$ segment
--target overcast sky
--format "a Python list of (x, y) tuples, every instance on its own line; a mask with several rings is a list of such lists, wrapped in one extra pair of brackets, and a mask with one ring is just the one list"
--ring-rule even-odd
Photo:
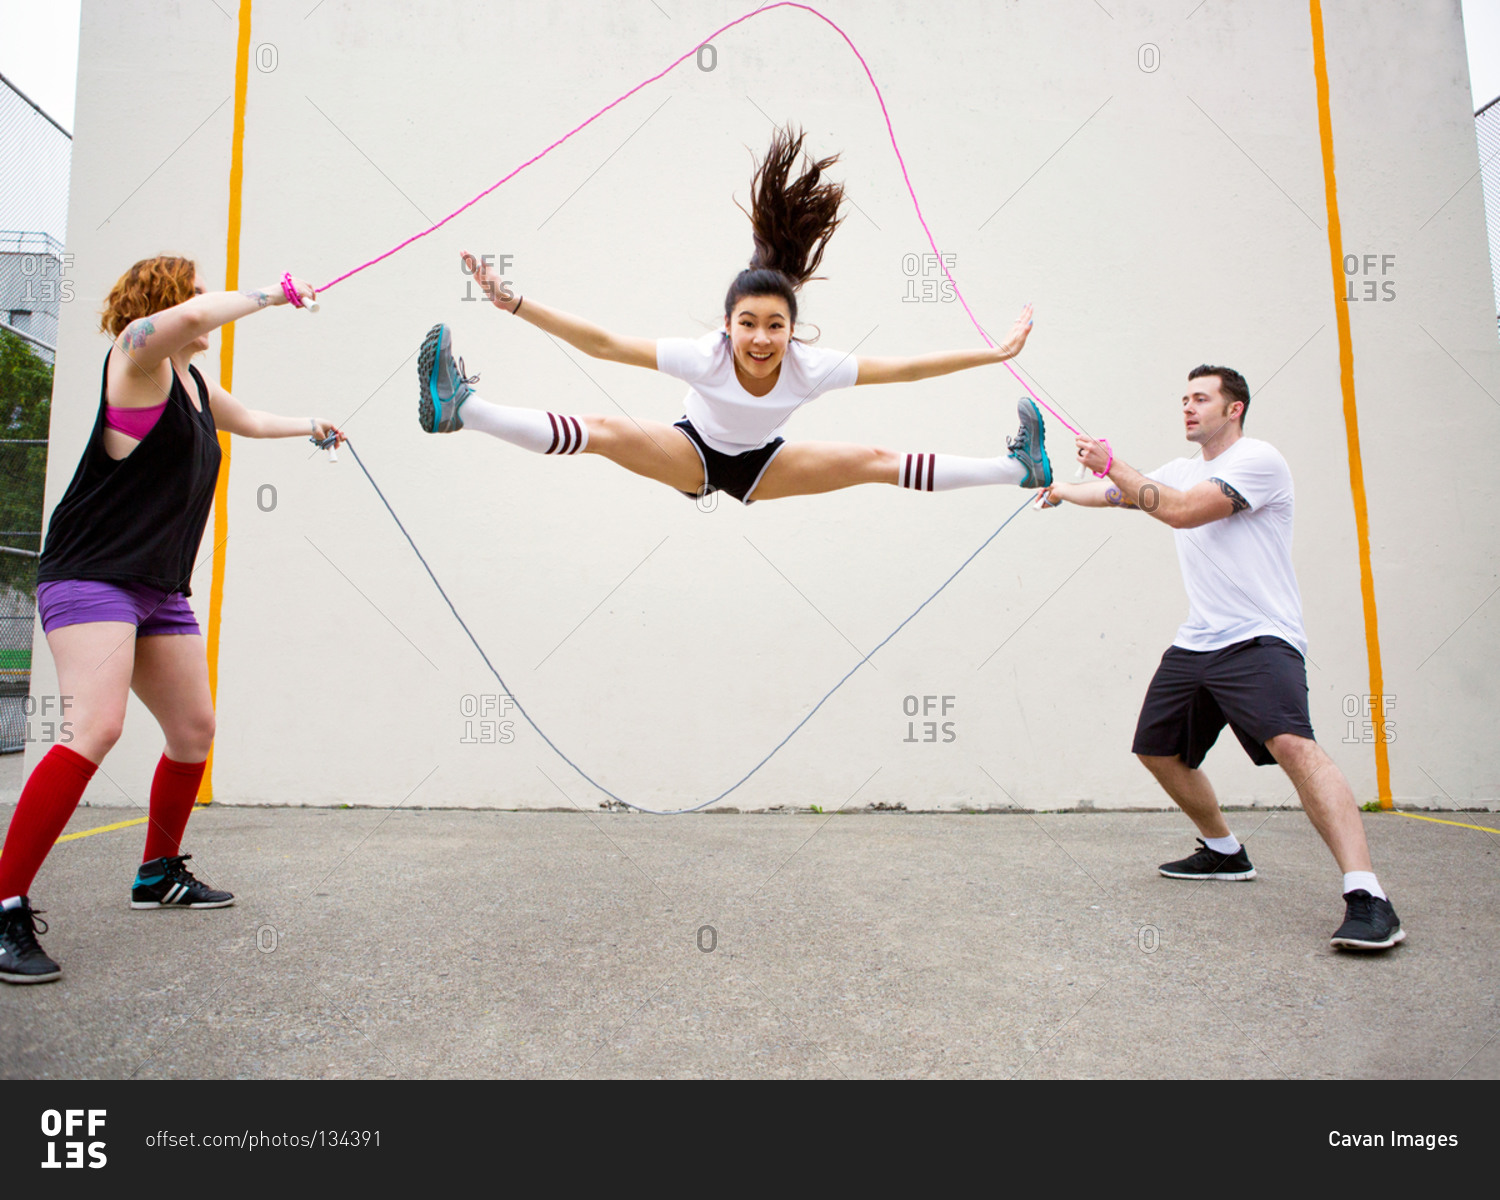
[[(0, 28), (5, 32), (0, 44), (0, 72), (67, 130), (73, 129), (80, 0), (0, 0)], [(1463, 0), (1472, 90), (1476, 109), (1500, 94), (1500, 0)], [(184, 4), (208, 3), (212, 0), (180, 0)], [(1256, 0), (1232, 0), (1239, 3), (1252, 3)]]

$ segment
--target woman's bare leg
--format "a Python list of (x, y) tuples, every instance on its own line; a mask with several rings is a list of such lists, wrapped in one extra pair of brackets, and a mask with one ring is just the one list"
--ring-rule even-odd
[(126, 622), (90, 622), (55, 629), (46, 636), (57, 670), (62, 718), (68, 728), (68, 747), (95, 764), (99, 764), (121, 736), (134, 666), (136, 633), (134, 625)]
[(868, 483), (897, 484), (900, 456), (893, 451), (878, 447), (826, 442), (808, 442), (786, 444), (768, 466), (749, 499), (758, 500), (823, 493)]
[(664, 483), (682, 492), (697, 493), (705, 483), (703, 465), (696, 447), (682, 430), (661, 422), (638, 421), (622, 416), (591, 416), (580, 417), (588, 431), (588, 441), (582, 453), (600, 455), (636, 474)]
[(216, 728), (214, 707), (209, 686), (205, 639), (200, 635), (169, 634), (137, 638), (135, 664), (131, 685), (136, 694), (154, 716), (164, 733), (168, 758), (181, 763), (196, 763), (205, 760), (211, 747)]

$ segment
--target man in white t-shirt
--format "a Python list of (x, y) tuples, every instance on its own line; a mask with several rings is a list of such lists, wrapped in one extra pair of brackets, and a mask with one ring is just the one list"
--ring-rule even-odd
[(1258, 766), (1279, 763), (1292, 779), (1305, 811), (1344, 872), (1345, 921), (1330, 940), (1336, 948), (1386, 950), (1405, 938), (1399, 919), (1374, 874), (1357, 804), (1346, 777), (1315, 741), (1308, 710), (1301, 600), (1291, 560), (1294, 494), (1290, 468), (1272, 445), (1242, 435), (1250, 397), (1244, 378), (1231, 368), (1204, 365), (1191, 370), (1182, 404), (1186, 438), (1201, 449), (1201, 457), (1180, 458), (1144, 475), (1089, 437), (1076, 438), (1079, 462), (1104, 477), (1095, 482), (1053, 485), (1043, 503), (1140, 509), (1172, 527), (1190, 612), (1161, 661), (1143, 703), (1132, 749), (1203, 835), (1194, 855), (1158, 868), (1169, 878), (1249, 880), (1257, 874), (1242, 843), (1231, 833), (1201, 763), (1226, 723)]

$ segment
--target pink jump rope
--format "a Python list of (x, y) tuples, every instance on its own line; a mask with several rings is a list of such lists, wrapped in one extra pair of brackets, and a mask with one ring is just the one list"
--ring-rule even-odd
[[(938, 248), (920, 207), (895, 135), (882, 93), (864, 57), (840, 26), (815, 8), (792, 0), (781, 0), (747, 13), (715, 30), (659, 72), (631, 88), (445, 217), (387, 251), (324, 284), (317, 292), (322, 292), (380, 262), (445, 225), (640, 90), (664, 77), (718, 36), (754, 17), (782, 8), (800, 9), (823, 21), (843, 39), (864, 70), (880, 106), (894, 152), (919, 222), (938, 261), (971, 322), (986, 345), (993, 348), (995, 344), (978, 322)], [(1004, 365), (1035, 401), (1076, 436), (1083, 433), (1042, 399), (1007, 360)], [(289, 274), (282, 279), (283, 289), (293, 306), (318, 311), (316, 299), (305, 301), (298, 295)], [(1106, 478), (1114, 458), (1107, 439), (1099, 441), (1110, 455), (1104, 472), (1091, 472), (1098, 478)], [(1035, 507), (1044, 507), (1045, 490), (1039, 490)], [(1080, 462), (1078, 479), (1082, 479), (1088, 469)]]

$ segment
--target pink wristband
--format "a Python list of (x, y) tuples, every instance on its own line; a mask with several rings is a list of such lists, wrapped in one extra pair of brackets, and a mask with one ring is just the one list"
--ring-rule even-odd
[(1107, 439), (1099, 438), (1099, 444), (1105, 447), (1109, 456), (1105, 468), (1102, 472), (1097, 471), (1093, 472), (1094, 476), (1101, 479), (1108, 477), (1113, 461), (1112, 449)]
[(304, 307), (304, 302), (293, 282), (289, 272), (284, 274), (281, 283), (282, 289), (288, 300), (295, 307), (300, 308)]

